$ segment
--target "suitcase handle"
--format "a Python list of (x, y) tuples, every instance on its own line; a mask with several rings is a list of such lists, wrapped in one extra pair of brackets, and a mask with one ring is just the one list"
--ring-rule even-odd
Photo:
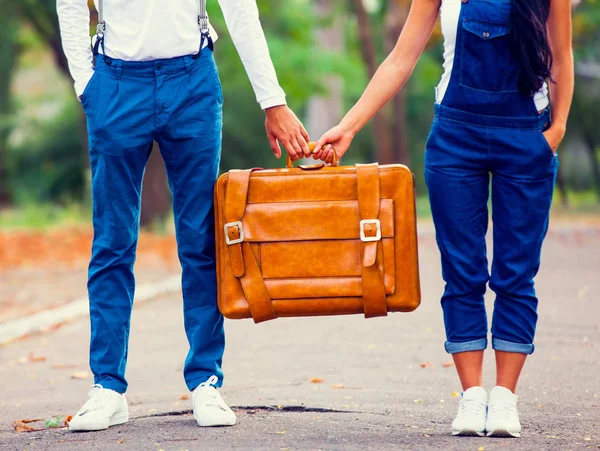
[[(324, 164), (318, 164), (314, 165), (300, 165), (301, 169), (318, 169), (324, 166)], [(330, 166), (339, 166), (339, 160), (334, 149), (333, 160)], [(293, 168), (293, 161), (288, 153), (286, 163), (287, 168)], [(316, 146), (316, 142), (309, 142), (308, 145), (310, 152), (313, 153)]]

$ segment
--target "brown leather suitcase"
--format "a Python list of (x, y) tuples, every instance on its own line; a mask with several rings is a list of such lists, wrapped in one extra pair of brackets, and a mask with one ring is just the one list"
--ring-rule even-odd
[(380, 165), (330, 166), (318, 165), (293, 167), (288, 157), (288, 168), (280, 169), (233, 170), (220, 176), (214, 191), (217, 259), (218, 305), (223, 315), (230, 319), (253, 318), (256, 323), (280, 317), (333, 315), (364, 313), (365, 317), (385, 316), (389, 312), (415, 310), (420, 302), (414, 185), (412, 173), (404, 165)]

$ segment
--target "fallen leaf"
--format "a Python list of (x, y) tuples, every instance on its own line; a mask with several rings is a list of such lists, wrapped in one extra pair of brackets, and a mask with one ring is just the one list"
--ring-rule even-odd
[(71, 420), (72, 420), (72, 416), (71, 415), (67, 415), (69, 416), (66, 416), (65, 421), (65, 426), (68, 426)]
[(189, 395), (183, 395), (178, 399), (183, 400), (187, 400), (189, 399)]
[(43, 430), (43, 429), (33, 427), (28, 425), (29, 424), (44, 421), (44, 419), (24, 419), (22, 420), (18, 420), (12, 423), (12, 425), (16, 432), (31, 432)]
[(331, 388), (338, 389), (343, 389), (345, 387), (344, 384), (335, 384), (331, 386), (333, 387)]
[(460, 394), (459, 392), (452, 392), (451, 396), (453, 397), (457, 397), (461, 395)]
[[(67, 426), (72, 417), (70, 416), (55, 416), (48, 419), (28, 419), (18, 420), (12, 423), (14, 430), (19, 433), (22, 432), (34, 432), (65, 427)], [(32, 425), (35, 423), (40, 423), (37, 425)]]
[(431, 435), (425, 434), (423, 434), (423, 436), (429, 438), (430, 436)]
[(320, 378), (314, 378), (309, 382), (316, 384), (325, 382), (324, 381), (324, 379)]
[(33, 351), (29, 353), (29, 357), (28, 358), (29, 362), (37, 363), (38, 362), (42, 362), (46, 361), (46, 357), (44, 356), (35, 356)]
[(486, 447), (482, 446), (478, 448), (478, 451), (483, 451), (486, 449), (484, 448)]
[(287, 431), (285, 430), (281, 431), (277, 431), (276, 434), (278, 434), (282, 435), (287, 433)]
[(89, 377), (89, 373), (86, 371), (79, 371), (81, 372), (76, 372), (71, 375), (71, 378), (74, 379), (81, 380), (88, 379)]
[(414, 403), (421, 403), (424, 401), (421, 399), (418, 399), (414, 400)]
[(584, 441), (590, 441), (593, 440), (589, 437), (586, 437), (585, 436)]
[(450, 361), (442, 363), (442, 367), (447, 368), (452, 367), (454, 366), (454, 362), (453, 361)]
[(421, 368), (434, 368), (434, 364), (430, 362), (424, 362), (420, 364)]
[(117, 440), (117, 443), (121, 444), (124, 443), (124, 439), (121, 439)]
[(45, 427), (48, 428), (56, 428), (60, 426), (62, 422), (62, 418), (57, 416), (53, 417), (52, 417), (45, 420)]

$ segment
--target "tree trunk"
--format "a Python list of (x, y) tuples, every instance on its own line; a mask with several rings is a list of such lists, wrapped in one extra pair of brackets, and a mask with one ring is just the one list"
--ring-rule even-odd
[[(340, 77), (336, 76), (328, 76), (325, 81), (327, 96), (312, 97), (308, 103), (307, 114), (307, 129), (312, 140), (316, 140), (324, 133), (331, 128), (339, 123), (342, 115), (342, 83)], [(338, 53), (344, 51), (344, 36), (342, 22), (340, 17), (336, 15), (331, 26), (327, 28), (320, 28), (316, 29), (316, 39), (320, 46), (330, 51)], [(315, 5), (315, 10), (318, 17), (326, 17), (332, 14), (333, 0), (316, 0)]]
[[(407, 132), (406, 107), (406, 99), (405, 90), (403, 89), (392, 99), (392, 135), (393, 145), (392, 147), (393, 155), (392, 159), (394, 163), (399, 163), (404, 164), (410, 167), (410, 157)], [(388, 4), (385, 20), (385, 50), (389, 53), (392, 51), (405, 24), (409, 13), (409, 6), (398, 0), (391, 0)]]
[[(373, 30), (362, 0), (353, 0), (353, 9), (357, 19), (357, 24), (361, 54), (368, 71), (369, 78), (372, 78), (378, 68)], [(384, 164), (393, 163), (394, 157), (390, 132), (384, 107), (376, 113), (373, 120), (376, 150), (376, 159), (379, 163)]]
[(166, 179), (166, 173), (164, 167), (164, 163), (159, 150), (158, 145), (154, 143), (151, 155), (148, 162), (145, 173), (142, 194), (140, 226), (144, 227), (151, 226), (158, 220), (164, 220), (167, 216), (170, 210), (171, 200)]

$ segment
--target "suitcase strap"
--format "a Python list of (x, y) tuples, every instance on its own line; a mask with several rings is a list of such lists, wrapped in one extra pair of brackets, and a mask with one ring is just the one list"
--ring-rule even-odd
[(356, 164), (357, 177), (359, 214), (361, 219), (360, 225), (362, 264), (363, 309), (366, 318), (381, 316), (387, 316), (387, 304), (383, 276), (380, 263), (382, 258), (381, 229), (379, 218), (381, 196), (380, 190), (379, 167), (377, 163), (364, 165)]
[(250, 178), (253, 169), (248, 170), (235, 170), (229, 172), (225, 200), (225, 218), (227, 222), (225, 226), (225, 234), (229, 248), (230, 258), (234, 275), (239, 279), (253, 319), (257, 323), (277, 318), (269, 295), (257, 262), (249, 243), (245, 241), (241, 221), (245, 211)]

